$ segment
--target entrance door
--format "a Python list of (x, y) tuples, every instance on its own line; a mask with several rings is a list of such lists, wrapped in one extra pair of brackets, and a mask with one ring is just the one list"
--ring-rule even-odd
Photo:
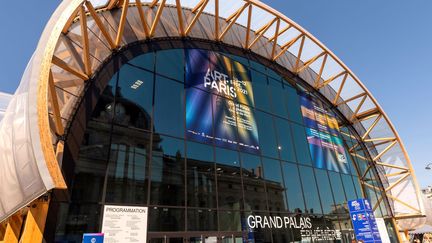
[(155, 235), (150, 233), (148, 236), (148, 242), (151, 243), (242, 243), (242, 236), (241, 232), (232, 233), (228, 234), (224, 234), (223, 232), (201, 232), (193, 232), (195, 233), (190, 232), (180, 233), (181, 232), (171, 233), (172, 232), (164, 234), (160, 233)]

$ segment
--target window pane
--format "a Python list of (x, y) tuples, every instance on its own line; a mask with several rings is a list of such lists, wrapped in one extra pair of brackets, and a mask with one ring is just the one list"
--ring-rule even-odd
[(170, 208), (155, 207), (151, 207), (149, 210), (148, 222), (149, 226), (149, 232), (178, 231), (185, 231), (185, 214), (184, 209)]
[(297, 162), (303, 164), (311, 165), (312, 164), (310, 154), (309, 147), (307, 143), (307, 140), (304, 128), (305, 127), (292, 123), (293, 134), (293, 138), (297, 157)]
[(219, 208), (228, 209), (233, 209), (237, 210), (242, 209), (243, 195), (241, 179), (240, 174), (240, 164), (237, 152), (225, 149), (215, 148), (216, 160), (216, 170), (217, 178), (218, 198)]
[(343, 184), (346, 194), (347, 200), (354, 200), (360, 198), (361, 198), (361, 196), (357, 197), (354, 186), (352, 178), (350, 175), (341, 174)]
[(151, 169), (151, 193), (150, 197), (152, 205), (184, 205), (185, 203), (184, 192), (185, 194), (184, 171), (185, 164), (184, 157), (184, 141), (182, 140), (172, 138), (163, 136), (155, 136), (153, 140), (153, 149)]
[(260, 158), (256, 156), (248, 154), (241, 153), (242, 168), (244, 192), (245, 200), (245, 210), (251, 210), (249, 209), (260, 210), (267, 210), (266, 195), (264, 186), (263, 175), (263, 170), (261, 164)]
[(259, 63), (254, 61), (250, 61), (251, 68), (256, 70), (262, 73), (266, 73), (266, 67), (263, 65)]
[(218, 229), (217, 220), (217, 214), (216, 210), (206, 209), (189, 209), (187, 210), (188, 214), (187, 220), (188, 220), (187, 230), (190, 231), (213, 231)]
[(99, 223), (100, 221), (101, 205), (96, 203), (88, 204), (90, 203), (76, 203), (66, 204), (60, 203), (59, 210), (58, 221), (66, 221), (62, 224), (57, 224), (56, 235), (56, 242), (82, 242), (83, 233), (88, 232), (99, 232), (100, 228)]
[(298, 169), (297, 165), (289, 163), (282, 162), (283, 171), (285, 186), (287, 189), (287, 199), (289, 208), (291, 212), (298, 212), (300, 213), (305, 211), (305, 206), (303, 196), (302, 188), (300, 182), (300, 178), (298, 173)]
[(300, 105), (299, 98), (295, 89), (286, 85), (284, 85), (284, 89), (285, 103), (286, 101), (288, 107), (289, 119), (300, 124), (303, 124), (303, 120), (302, 115), (300, 109)]
[(347, 206), (347, 202), (345, 196), (343, 185), (341, 180), (341, 176), (340, 174), (335, 172), (329, 171), (329, 176), (332, 188), (335, 201), (336, 208), (336, 213), (340, 214), (344, 213), (348, 213), (346, 210)]
[(267, 78), (265, 75), (255, 71), (251, 70), (252, 80), (253, 93), (254, 95), (255, 107), (262, 110), (269, 111), (271, 110), (270, 105), (269, 95), (267, 82)]
[(172, 49), (170, 50), (164, 50), (156, 52), (156, 73), (166, 76), (166, 77), (175, 79), (183, 82), (184, 78), (184, 54), (182, 49)]
[(281, 76), (279, 76), (276, 72), (269, 68), (267, 68), (266, 71), (267, 71), (267, 75), (272, 78), (276, 80), (281, 80)]
[(275, 123), (278, 139), (278, 148), (280, 156), (281, 159), (289, 161), (294, 162), (296, 161), (295, 156), (294, 147), (292, 139), (292, 135), (290, 123), (287, 121), (283, 119), (277, 118), (275, 118)]
[(269, 86), (271, 94), (272, 106), (272, 110), (273, 114), (275, 114), (284, 118), (288, 118), (287, 105), (286, 100), (285, 102), (284, 92), (281, 81), (272, 79), (273, 78), (269, 78)]
[(113, 131), (110, 158), (106, 195), (106, 202), (115, 203), (124, 203), (147, 204), (148, 178), (149, 154), (151, 135), (152, 134), (119, 126), (114, 126)]
[(300, 176), (302, 183), (304, 195), (306, 201), (307, 213), (321, 213), (321, 209), (320, 202), (319, 198), (313, 171), (312, 168), (303, 166), (299, 166), (300, 172)]
[(154, 112), (155, 116), (154, 123), (154, 131), (158, 133), (162, 133), (184, 138), (184, 103), (183, 84), (178, 83), (162, 77), (157, 76), (155, 86), (155, 103)]
[(258, 129), (258, 134), (259, 138), (260, 148), (262, 155), (269, 156), (269, 157), (278, 158), (277, 142), (276, 140), (275, 131), (273, 125), (273, 121), (272, 116), (262, 112), (258, 111), (255, 112), (256, 116)]
[(154, 62), (155, 54), (154, 52), (150, 52), (150, 53), (143, 54), (136, 57), (129, 61), (128, 63), (132, 65), (140, 67), (153, 72), (154, 68)]
[[(117, 73), (116, 73), (111, 80), (110, 80), (99, 99), (96, 106), (93, 111), (92, 116), (92, 120), (100, 122), (101, 126), (104, 122), (105, 124), (109, 123), (111, 124), (114, 113), (113, 111), (114, 109), (114, 97), (118, 78), (119, 74)], [(105, 129), (106, 129), (111, 126), (106, 126)], [(108, 132), (107, 130), (104, 131)]]
[(215, 169), (213, 159), (213, 148), (207, 145), (191, 142), (187, 142), (187, 201), (188, 206), (212, 208), (216, 208), (216, 194)]
[[(364, 193), (362, 191), (362, 187), (358, 177), (357, 176), (353, 176), (352, 178), (353, 180), (355, 191), (358, 198), (364, 197)], [(348, 200), (348, 195), (347, 198)]]
[(152, 105), (153, 99), (153, 74), (149, 72), (128, 65), (124, 65), (120, 70), (116, 101), (115, 123), (126, 126), (131, 126), (147, 130), (151, 130)]
[(285, 211), (287, 208), (285, 200), (285, 191), (284, 184), (281, 171), (280, 161), (271, 159), (263, 158), (264, 174), (265, 179), (266, 183), (267, 193), (268, 197), (269, 211)]
[(219, 211), (219, 230), (222, 231), (242, 231), (242, 218), (243, 218), (240, 211)]
[[(111, 114), (110, 109), (113, 105), (114, 98), (112, 94), (112, 87), (110, 84), (105, 90), (103, 94), (100, 98), (93, 112), (92, 118), (87, 124), (87, 128), (85, 132), (83, 140), (81, 144), (79, 154), (75, 164), (75, 177), (73, 178), (72, 201), (80, 203), (89, 202), (96, 203), (102, 201), (102, 194), (107, 166), (108, 164), (108, 157), (110, 149), (111, 127)], [(73, 171), (68, 172), (73, 174)], [(92, 184), (92, 187), (87, 186)]]
[(324, 214), (336, 213), (334, 212), (335, 208), (335, 205), (333, 200), (332, 193), (329, 180), (328, 178), (327, 171), (318, 169), (315, 169), (315, 174), (317, 182), (321, 200), (323, 210)]

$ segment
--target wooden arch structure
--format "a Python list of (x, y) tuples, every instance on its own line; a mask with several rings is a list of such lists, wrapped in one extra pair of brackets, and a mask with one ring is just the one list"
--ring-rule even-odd
[[(95, 72), (112, 53), (133, 42), (167, 37), (194, 38), (221, 42), (248, 50), (284, 67), (305, 81), (330, 102), (349, 122), (356, 132), (372, 158), (359, 173), (363, 186), (375, 191), (380, 195), (374, 207), (375, 210), (383, 200), (389, 200), (394, 218), (400, 221), (399, 226), (404, 229), (419, 223), (418, 218), (425, 215), (418, 186), (410, 160), (402, 141), (387, 115), (359, 78), (334, 54), (312, 35), (284, 15), (257, 0), (154, 0), (150, 1), (136, 0), (64, 0), (53, 15), (44, 32), (22, 82), (29, 82), (31, 96), (28, 103), (35, 105), (34, 116), (29, 118), (30, 128), (37, 132), (35, 147), (40, 150), (39, 159), (43, 160), (48, 170), (53, 183), (45, 190), (66, 188), (59, 163), (61, 163), (66, 129), (73, 116), (74, 108), (85, 89), (86, 84)], [(366, 179), (368, 172), (372, 169), (377, 169), (382, 185), (377, 184)], [(8, 232), (14, 232), (17, 214), (6, 215), (12, 223), (7, 225)], [(356, 144), (349, 149), (353, 156), (361, 156), (354, 152), (361, 144)], [(29, 200), (20, 206), (29, 205)]]

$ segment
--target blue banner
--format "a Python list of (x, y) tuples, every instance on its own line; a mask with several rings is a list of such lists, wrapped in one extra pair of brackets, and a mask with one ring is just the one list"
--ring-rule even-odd
[(359, 199), (353, 200), (348, 202), (348, 206), (353, 226), (357, 241), (360, 241), (366, 243), (372, 243), (381, 242), (381, 239), (376, 222), (371, 205), (367, 199)]
[(306, 127), (307, 138), (312, 159), (316, 168), (325, 169), (348, 174), (350, 171), (347, 154), (344, 147), (343, 140), (339, 137), (340, 135), (338, 123), (335, 116), (332, 112), (326, 110), (323, 104), (306, 93), (302, 93), (298, 96), (300, 97), (301, 110), (303, 118), (303, 121)]
[(186, 126), (187, 130), (186, 137), (192, 140), (208, 143), (227, 148), (234, 149), (238, 148), (243, 151), (259, 154), (259, 146), (257, 125), (253, 110), (254, 106), (254, 99), (250, 74), (248, 68), (240, 63), (232, 60), (224, 55), (214, 52), (196, 49), (187, 49), (186, 54)]
[(82, 243), (103, 243), (104, 241), (104, 233), (84, 233)]

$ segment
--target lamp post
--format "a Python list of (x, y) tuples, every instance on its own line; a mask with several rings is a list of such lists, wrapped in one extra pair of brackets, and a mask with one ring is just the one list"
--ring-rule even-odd
[(432, 163), (430, 163), (426, 165), (425, 169), (427, 170), (431, 170), (432, 168)]

